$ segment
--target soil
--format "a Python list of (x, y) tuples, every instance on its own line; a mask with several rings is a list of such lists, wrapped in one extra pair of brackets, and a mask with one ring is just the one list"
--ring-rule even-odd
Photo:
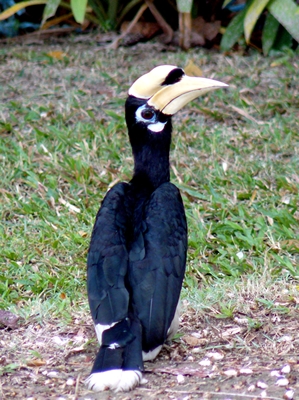
[(244, 317), (236, 315), (233, 319), (218, 319), (208, 316), (200, 316), (189, 306), (181, 317), (180, 331), (176, 340), (166, 344), (156, 361), (145, 363), (144, 377), (148, 382), (129, 393), (94, 393), (85, 389), (84, 382), (89, 373), (97, 348), (91, 321), (83, 321), (78, 318), (66, 327), (59, 327), (59, 321), (53, 321), (40, 325), (36, 323), (20, 324), (12, 329), (7, 328), (1, 331), (1, 355), (0, 362), (4, 372), (1, 378), (0, 396), (4, 399), (115, 399), (227, 399), (295, 399), (299, 389), (299, 322), (296, 315), (281, 316), (273, 314), (263, 315), (264, 323), (259, 329), (250, 329), (245, 323)]

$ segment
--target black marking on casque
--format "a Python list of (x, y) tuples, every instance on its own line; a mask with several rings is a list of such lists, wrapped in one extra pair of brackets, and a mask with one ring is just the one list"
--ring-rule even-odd
[(180, 81), (185, 74), (183, 69), (179, 68), (175, 68), (168, 74), (164, 81), (163, 80), (162, 86), (167, 85), (171, 85), (176, 83)]

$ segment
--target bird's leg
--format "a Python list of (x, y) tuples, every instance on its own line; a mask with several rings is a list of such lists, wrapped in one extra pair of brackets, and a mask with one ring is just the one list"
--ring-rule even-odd
[(143, 366), (142, 358), (141, 339), (141, 326), (138, 320), (126, 318), (122, 321), (103, 331), (102, 336), (102, 343), (96, 358), (90, 375), (86, 381), (86, 386), (90, 389), (97, 392), (105, 390), (113, 390), (116, 392), (123, 391), (127, 391), (132, 389), (141, 383)]

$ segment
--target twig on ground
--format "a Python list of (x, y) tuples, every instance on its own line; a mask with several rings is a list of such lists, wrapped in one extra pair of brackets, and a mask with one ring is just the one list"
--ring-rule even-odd
[(148, 7), (148, 5), (147, 4), (143, 4), (140, 8), (136, 15), (129, 25), (128, 26), (126, 30), (119, 36), (109, 45), (107, 47), (108, 49), (112, 49), (116, 50), (118, 47), (120, 40), (124, 38), (126, 35), (130, 33), (130, 32), (141, 17), (144, 12)]
[(80, 372), (77, 377), (76, 382), (74, 397), (74, 400), (77, 400), (78, 399), (79, 387), (79, 386), (81, 374)]

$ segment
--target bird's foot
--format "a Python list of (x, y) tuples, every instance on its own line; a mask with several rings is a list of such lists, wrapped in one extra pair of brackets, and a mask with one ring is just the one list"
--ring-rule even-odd
[(115, 369), (101, 372), (94, 372), (86, 379), (85, 384), (87, 388), (96, 392), (107, 390), (112, 390), (116, 392), (129, 391), (133, 389), (140, 384), (144, 382), (142, 379), (142, 372), (135, 370), (128, 370)]

